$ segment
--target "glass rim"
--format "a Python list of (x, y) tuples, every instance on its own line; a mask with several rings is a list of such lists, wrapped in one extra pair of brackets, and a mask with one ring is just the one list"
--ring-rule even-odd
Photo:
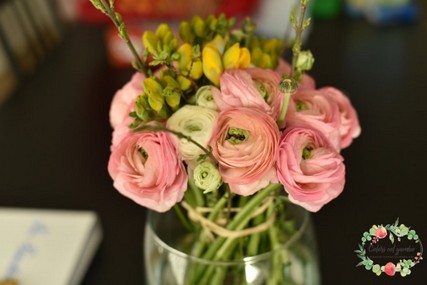
[(173, 255), (178, 256), (187, 260), (201, 264), (205, 264), (223, 266), (227, 266), (241, 264), (249, 264), (257, 262), (262, 261), (271, 257), (275, 253), (290, 247), (294, 243), (299, 239), (306, 230), (308, 226), (309, 221), (310, 213), (298, 205), (292, 204), (294, 206), (300, 211), (303, 211), (303, 217), (301, 225), (297, 229), (297, 230), (287, 241), (278, 247), (274, 249), (257, 255), (245, 257), (239, 260), (215, 261), (206, 259), (199, 257), (193, 256), (190, 254), (181, 251), (171, 246), (161, 239), (155, 232), (153, 228), (151, 216), (156, 215), (166, 214), (164, 213), (160, 213), (150, 210), (148, 210), (146, 229), (150, 231), (153, 237), (154, 242), (158, 245), (162, 247), (162, 249)]

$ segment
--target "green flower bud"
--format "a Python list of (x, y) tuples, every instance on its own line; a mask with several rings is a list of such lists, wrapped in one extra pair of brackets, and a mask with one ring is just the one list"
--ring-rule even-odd
[(162, 96), (162, 92), (163, 88), (162, 87), (154, 78), (146, 78), (143, 83), (144, 91), (148, 98), (148, 102), (151, 108), (157, 112), (161, 110), (164, 103), (164, 97)]
[(192, 54), (193, 54), (191, 45), (187, 43), (184, 43), (177, 51), (177, 52), (179, 55), (179, 59), (177, 63), (178, 65), (178, 69), (182, 71), (186, 75), (188, 74), (186, 73), (190, 70), (192, 61)]
[(205, 33), (205, 23), (202, 18), (199, 17), (199, 16), (195, 16), (192, 18), (191, 25), (193, 32), (194, 30), (195, 35), (199, 37), (203, 37)]
[(296, 62), (296, 67), (298, 70), (305, 71), (310, 70), (312, 67), (314, 62), (314, 58), (311, 52), (309, 51), (301, 51), (298, 55)]
[(221, 176), (216, 166), (208, 161), (204, 161), (195, 167), (193, 174), (194, 181), (197, 187), (203, 190), (203, 193), (208, 193), (216, 190), (221, 186), (222, 182)]
[(144, 47), (148, 50), (148, 52), (152, 54), (156, 52), (157, 50), (158, 45), (159, 41), (157, 36), (155, 34), (150, 31), (145, 31), (142, 38)]
[(180, 88), (179, 84), (175, 79), (170, 76), (165, 76), (161, 79), (165, 80), (166, 86), (163, 90), (162, 94), (165, 99), (166, 99), (166, 103), (173, 109), (175, 109), (179, 106), (182, 92)]
[(184, 42), (192, 44), (194, 41), (194, 35), (192, 32), (190, 24), (186, 21), (182, 21), (179, 28), (179, 33), (180, 37), (183, 41)]

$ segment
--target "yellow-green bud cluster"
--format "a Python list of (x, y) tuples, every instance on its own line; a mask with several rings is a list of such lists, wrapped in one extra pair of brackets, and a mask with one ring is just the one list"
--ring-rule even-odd
[(145, 79), (143, 83), (144, 92), (136, 102), (136, 110), (132, 115), (137, 121), (134, 125), (141, 122), (156, 119), (166, 119), (176, 110), (185, 103), (194, 102), (196, 91), (201, 87), (207, 85), (219, 86), (222, 73), (227, 69), (246, 68), (253, 66), (273, 69), (277, 67), (279, 57), (283, 46), (281, 41), (277, 39), (266, 40), (257, 38), (255, 34), (255, 24), (247, 18), (240, 29), (233, 29), (234, 19), (227, 19), (223, 14), (217, 17), (211, 15), (205, 19), (195, 16), (188, 22), (181, 22), (179, 29), (179, 41), (167, 24), (161, 24), (154, 33), (149, 31), (144, 33), (142, 39), (145, 50), (145, 60), (151, 60), (149, 65), (153, 67), (160, 67), (160, 72)]

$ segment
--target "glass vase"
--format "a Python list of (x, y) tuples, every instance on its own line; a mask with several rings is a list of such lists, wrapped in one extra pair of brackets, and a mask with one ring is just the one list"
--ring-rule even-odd
[[(194, 243), (194, 237), (185, 229), (174, 210), (164, 213), (149, 211), (145, 227), (144, 248), (146, 284), (153, 285), (201, 285), (200, 281), (192, 282), (190, 276), (196, 269), (207, 268), (213, 270), (212, 278), (207, 280), (205, 284), (213, 284), (215, 278), (221, 275), (221, 281), (217, 284), (248, 285), (278, 284), (301, 285), (315, 285), (320, 284), (320, 277), (317, 256), (316, 241), (309, 212), (298, 206), (288, 203), (287, 207), (289, 219), (295, 220), (296, 232), (283, 244), (274, 250), (254, 256), (243, 257), (239, 260), (221, 261), (213, 261), (195, 257), (189, 254), (187, 249)], [(280, 255), (283, 261), (278, 265), (273, 260)], [(279, 276), (275, 281), (271, 276)]]

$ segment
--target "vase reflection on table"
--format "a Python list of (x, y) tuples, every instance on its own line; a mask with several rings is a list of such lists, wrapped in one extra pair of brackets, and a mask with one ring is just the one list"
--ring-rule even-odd
[[(185, 229), (174, 211), (160, 213), (149, 211), (145, 227), (144, 246), (145, 272), (147, 284), (154, 285), (193, 285), (212, 284), (213, 276), (206, 283), (202, 283), (203, 275), (208, 268), (214, 268), (217, 274), (222, 271), (226, 272), (216, 284), (233, 285), (241, 284), (254, 285), (284, 284), (301, 285), (315, 285), (320, 284), (320, 276), (317, 255), (317, 246), (311, 220), (310, 213), (304, 209), (291, 203), (287, 203), (289, 220), (296, 221), (296, 232), (287, 238), (286, 242), (276, 249), (254, 256), (246, 256), (238, 260), (226, 261), (212, 261), (192, 256), (189, 252), (195, 241), (193, 236)], [(284, 261), (275, 267), (273, 260), (280, 254)], [(196, 280), (191, 276), (197, 269), (201, 270), (200, 278)]]

